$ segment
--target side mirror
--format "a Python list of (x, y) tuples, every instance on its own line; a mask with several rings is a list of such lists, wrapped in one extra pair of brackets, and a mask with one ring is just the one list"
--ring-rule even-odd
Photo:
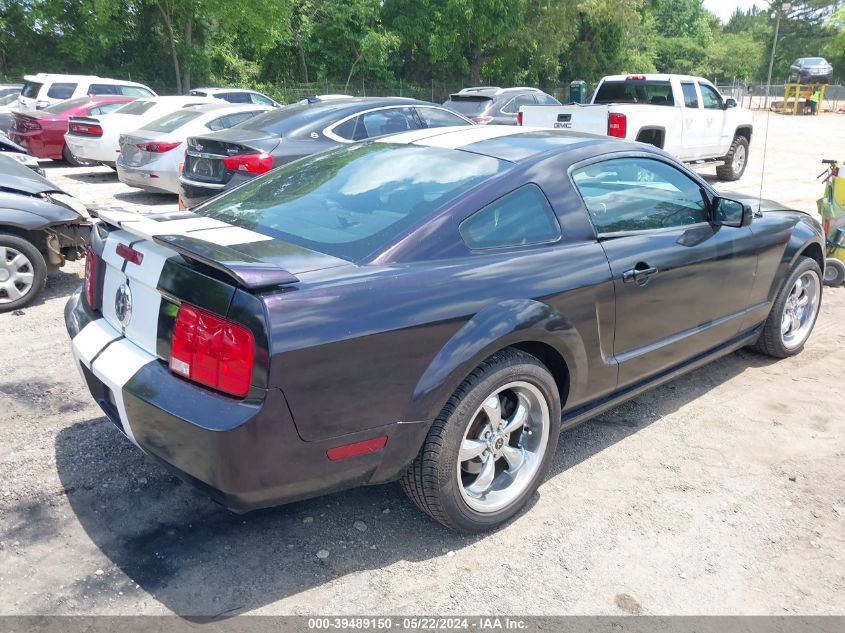
[(718, 197), (713, 198), (711, 205), (712, 213), (712, 223), (718, 226), (726, 226), (735, 228), (739, 228), (747, 226), (751, 224), (753, 216), (753, 211), (750, 205), (747, 205), (735, 200)]
[(724, 105), (725, 109), (737, 107), (737, 102), (732, 98), (727, 98), (724, 103)]

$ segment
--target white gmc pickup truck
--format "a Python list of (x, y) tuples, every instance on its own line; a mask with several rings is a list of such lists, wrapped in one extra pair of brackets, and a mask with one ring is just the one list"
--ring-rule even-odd
[(555, 128), (605, 135), (648, 143), (661, 148), (683, 161), (693, 163), (716, 162), (717, 177), (721, 180), (730, 181), (739, 179), (745, 170), (752, 132), (752, 115), (748, 110), (738, 107), (734, 100), (724, 98), (712, 84), (703, 78), (683, 75), (647, 74), (643, 75), (617, 75), (604, 77), (599, 84), (590, 103), (559, 106), (526, 105), (519, 108), (518, 125)]

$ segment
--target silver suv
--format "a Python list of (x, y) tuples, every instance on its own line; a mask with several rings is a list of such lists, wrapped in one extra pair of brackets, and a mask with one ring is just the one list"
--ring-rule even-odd
[(522, 105), (561, 105), (557, 99), (536, 88), (526, 87), (505, 88), (486, 86), (464, 88), (451, 96), (443, 105), (448, 108), (463, 115), (477, 124), (517, 125), (517, 115)]

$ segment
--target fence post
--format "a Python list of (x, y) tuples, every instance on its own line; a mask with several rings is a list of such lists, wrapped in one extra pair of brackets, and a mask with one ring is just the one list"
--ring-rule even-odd
[(434, 81), (432, 76), (431, 83), (431, 97), (430, 101), (433, 102), (434, 102)]

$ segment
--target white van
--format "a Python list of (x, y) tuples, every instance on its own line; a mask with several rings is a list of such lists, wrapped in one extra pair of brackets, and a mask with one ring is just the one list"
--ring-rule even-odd
[(147, 86), (135, 82), (90, 76), (39, 73), (35, 75), (27, 75), (18, 100), (20, 110), (27, 111), (44, 108), (56, 103), (72, 98), (90, 95), (121, 95), (135, 97), (154, 97), (158, 95)]

